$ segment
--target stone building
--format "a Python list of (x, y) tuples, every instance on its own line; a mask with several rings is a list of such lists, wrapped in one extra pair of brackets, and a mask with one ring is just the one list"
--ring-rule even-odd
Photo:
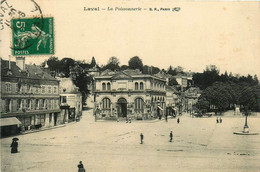
[(96, 76), (94, 84), (94, 96), (95, 108), (94, 112), (97, 118), (112, 118), (129, 117), (139, 119), (144, 119), (163, 116), (165, 113), (166, 85), (166, 80), (152, 75), (144, 74), (137, 70), (124, 70), (126, 71), (115, 72), (107, 71), (102, 73), (101, 76)]
[[(80, 88), (76, 87), (71, 78), (57, 78), (60, 82), (60, 103), (62, 111), (64, 110), (65, 115), (66, 117), (66, 121), (73, 121), (75, 120), (77, 116), (81, 116), (82, 114), (82, 95), (80, 91), (79, 93), (79, 89)], [(66, 110), (67, 108), (67, 112)]]
[[(1, 119), (1, 125), (2, 135), (14, 134), (17, 129), (16, 125), (21, 124), (21, 129), (23, 130), (36, 129), (42, 127), (48, 127), (57, 125), (63, 123), (63, 118), (60, 113), (59, 102), (59, 81), (44, 71), (39, 67), (34, 65), (25, 65), (25, 57), (16, 57), (16, 62), (4, 60), (1, 59), (1, 101), (0, 105)], [(20, 123), (15, 120), (18, 119)], [(13, 120), (9, 119), (12, 118)]]

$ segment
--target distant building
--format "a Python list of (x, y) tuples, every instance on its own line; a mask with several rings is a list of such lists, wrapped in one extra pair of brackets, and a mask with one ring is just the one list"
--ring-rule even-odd
[(82, 114), (82, 95), (80, 91), (79, 93), (79, 89), (80, 88), (76, 87), (71, 78), (57, 78), (60, 82), (60, 95), (61, 109), (66, 108), (69, 110), (67, 111), (66, 112), (66, 122), (75, 120), (77, 116), (81, 116)]
[(138, 119), (143, 119), (155, 117), (159, 116), (159, 117), (163, 116), (165, 112), (166, 90), (166, 80), (162, 78), (146, 74), (142, 74), (139, 70), (126, 70), (125, 71), (117, 72), (106, 71), (101, 74), (101, 76), (96, 76), (94, 86), (94, 96), (95, 108), (94, 112), (97, 118), (100, 117), (115, 118), (126, 117), (130, 117)]
[(201, 94), (201, 90), (199, 88), (195, 87), (192, 87), (190, 88), (184, 92), (185, 97), (184, 110), (188, 112), (193, 112), (193, 106), (198, 102), (198, 98), (199, 98)]
[(44, 71), (39, 67), (34, 65), (25, 65), (25, 57), (16, 57), (16, 62), (3, 60), (1, 58), (1, 101), (0, 105), (1, 119), (0, 126), (1, 124), (1, 135), (5, 135), (14, 134), (18, 131), (17, 125), (21, 124), (20, 125), (22, 130), (26, 130), (43, 127), (48, 127), (57, 125), (63, 123), (62, 116), (59, 106), (59, 81)]
[(177, 82), (180, 86), (182, 91), (186, 90), (187, 88), (192, 86), (193, 85), (192, 76), (189, 74), (179, 74), (172, 77), (175, 78)]

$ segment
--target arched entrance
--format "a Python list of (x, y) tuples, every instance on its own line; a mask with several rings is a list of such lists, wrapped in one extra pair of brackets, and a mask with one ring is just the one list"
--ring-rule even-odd
[(119, 100), (118, 98), (117, 105), (118, 105), (117, 108), (118, 113), (118, 117), (126, 117), (127, 115), (127, 100), (124, 98), (120, 98)]

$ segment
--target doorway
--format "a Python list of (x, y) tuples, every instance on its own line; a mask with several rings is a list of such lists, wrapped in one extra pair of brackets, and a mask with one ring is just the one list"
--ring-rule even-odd
[(117, 112), (118, 110), (118, 117), (127, 117), (127, 102), (125, 98), (120, 98), (117, 103), (118, 104), (117, 108), (118, 106)]

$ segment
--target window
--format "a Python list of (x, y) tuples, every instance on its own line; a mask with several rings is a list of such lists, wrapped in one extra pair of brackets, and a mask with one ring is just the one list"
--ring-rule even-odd
[(48, 109), (51, 109), (52, 107), (51, 99), (48, 99)]
[(57, 93), (57, 87), (54, 87), (53, 90), (54, 93)]
[(30, 107), (30, 100), (28, 98), (26, 101), (26, 108), (29, 109)]
[(138, 83), (136, 81), (135, 86), (135, 90), (138, 90)]
[(35, 92), (37, 95), (39, 93), (39, 89), (40, 88), (36, 87)]
[(10, 109), (11, 105), (11, 100), (10, 99), (6, 99), (6, 109), (5, 107), (6, 112), (10, 112), (11, 108)]
[(6, 83), (6, 93), (11, 93), (11, 83)]
[(18, 93), (19, 91), (18, 84), (16, 82), (15, 87), (15, 92)]
[(66, 103), (67, 101), (66, 100), (66, 96), (61, 96), (61, 101), (62, 103)]
[(26, 105), (26, 100), (22, 100), (22, 109), (25, 109)]
[(110, 110), (110, 106), (111, 102), (110, 99), (106, 98), (105, 97), (102, 101), (102, 109), (105, 110)]
[(52, 93), (51, 86), (49, 86), (48, 89), (48, 94), (51, 94)]
[(26, 85), (26, 92), (29, 93), (30, 93), (30, 85), (28, 85), (30, 84)]
[(35, 101), (35, 108), (38, 109), (39, 107), (39, 100), (37, 98)]
[(21, 99), (18, 99), (17, 102), (17, 110), (21, 109)]
[(102, 83), (102, 90), (106, 90), (106, 84), (104, 83)]
[(138, 98), (136, 99), (135, 100), (135, 112), (140, 113), (144, 112), (144, 102), (142, 98)]
[(111, 90), (111, 86), (110, 83), (107, 83), (107, 90)]
[(143, 82), (141, 82), (140, 85), (140, 90), (143, 90), (144, 88)]
[(46, 93), (45, 92), (45, 86), (42, 86), (42, 94)]

